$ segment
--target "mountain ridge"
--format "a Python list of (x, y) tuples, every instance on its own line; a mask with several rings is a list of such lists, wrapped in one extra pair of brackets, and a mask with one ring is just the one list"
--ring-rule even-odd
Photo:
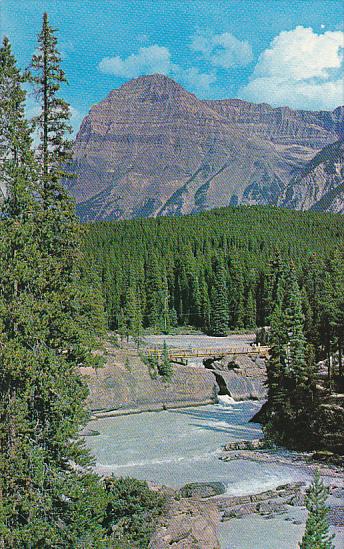
[(78, 212), (82, 220), (131, 218), (141, 216), (180, 215), (232, 204), (285, 204), (285, 193), (290, 184), (320, 150), (344, 136), (344, 107), (339, 107), (333, 111), (295, 111), (286, 107), (273, 108), (265, 104), (253, 104), (238, 99), (201, 100), (168, 77), (161, 75), (149, 75), (132, 80), (111, 91), (106, 98), (92, 107), (82, 123), (75, 141), (73, 171), (80, 176), (66, 185), (76, 200)]

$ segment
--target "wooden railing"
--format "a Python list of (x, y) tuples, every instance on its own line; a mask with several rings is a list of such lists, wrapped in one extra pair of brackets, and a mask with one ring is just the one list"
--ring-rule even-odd
[[(220, 357), (232, 355), (257, 355), (268, 356), (270, 347), (266, 346), (257, 345), (255, 346), (225, 348), (221, 349), (221, 348), (188, 349), (168, 348), (168, 355), (170, 359), (176, 359), (200, 357), (200, 358), (213, 357)], [(149, 356), (161, 357), (163, 353), (163, 349), (159, 348), (151, 348), (145, 349), (145, 353)]]

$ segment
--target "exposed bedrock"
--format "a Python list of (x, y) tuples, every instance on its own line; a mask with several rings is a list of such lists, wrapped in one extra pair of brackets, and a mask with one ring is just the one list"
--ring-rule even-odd
[(175, 549), (219, 549), (220, 547), (217, 536), (217, 532), (220, 516), (216, 503), (206, 500), (171, 498), (170, 502), (163, 518), (154, 535), (149, 545), (150, 549), (166, 549), (167, 547)]
[(90, 409), (98, 414), (107, 413), (122, 414), (143, 411), (192, 406), (215, 403), (218, 395), (230, 395), (234, 400), (265, 399), (264, 381), (265, 377), (265, 365), (263, 359), (246, 357), (239, 357), (234, 360), (227, 359), (207, 361), (206, 368), (202, 365), (194, 366), (190, 365), (174, 365), (172, 380), (167, 383), (160, 378), (152, 379), (147, 368), (139, 356), (133, 354), (129, 356), (121, 349), (111, 349), (108, 353), (106, 365), (96, 371), (92, 369), (82, 369), (83, 373), (86, 377), (90, 392), (88, 401)]
[(261, 400), (266, 397), (266, 389), (264, 384), (266, 375), (265, 363), (264, 359), (257, 357), (252, 357), (244, 355), (232, 358), (225, 357), (219, 360), (213, 359), (209, 359), (205, 360), (205, 367), (213, 371), (219, 390), (218, 395), (229, 395), (235, 400), (245, 400), (252, 399)]
[(117, 414), (153, 410), (161, 410), (167, 408), (191, 406), (214, 403), (217, 399), (217, 387), (214, 376), (210, 371), (203, 368), (194, 368), (187, 366), (175, 365), (172, 380), (167, 383), (160, 378), (152, 379), (147, 367), (139, 357), (132, 355), (128, 358), (122, 350), (115, 350), (108, 356), (106, 366), (96, 371), (92, 369), (83, 369), (83, 373), (87, 378), (90, 393), (88, 401), (91, 410), (98, 413), (111, 412)]

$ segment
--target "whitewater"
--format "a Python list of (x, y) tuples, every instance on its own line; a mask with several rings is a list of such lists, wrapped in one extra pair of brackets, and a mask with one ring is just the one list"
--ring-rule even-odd
[[(262, 403), (251, 401), (235, 402), (229, 397), (221, 397), (220, 404), (197, 407), (144, 413), (124, 416), (101, 418), (91, 422), (90, 427), (99, 432), (99, 436), (87, 437), (87, 444), (95, 458), (97, 472), (103, 475), (130, 476), (177, 488), (189, 482), (202, 482), (219, 481), (225, 483), (227, 495), (244, 495), (258, 493), (287, 483), (299, 481), (309, 482), (311, 478), (306, 471), (295, 466), (272, 462), (266, 463), (238, 459), (228, 462), (219, 460), (223, 445), (231, 441), (252, 440), (262, 436), (260, 425), (248, 421), (258, 411)], [(235, 519), (220, 525), (219, 537), (222, 549), (294, 549), (302, 536), (305, 512), (296, 508), (286, 517), (267, 520), (259, 516)]]

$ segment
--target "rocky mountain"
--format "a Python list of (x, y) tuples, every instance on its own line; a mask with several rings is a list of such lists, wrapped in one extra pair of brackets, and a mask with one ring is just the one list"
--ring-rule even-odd
[(135, 79), (112, 91), (108, 97), (93, 107), (83, 121), (75, 142), (73, 171), (79, 176), (66, 184), (76, 200), (78, 212), (82, 220), (127, 218), (163, 215), (179, 215), (231, 204), (282, 204), (290, 181), (298, 176), (320, 149), (338, 140), (344, 133), (344, 108), (340, 107), (332, 112), (294, 111), (288, 108), (273, 108), (266, 104), (256, 105), (235, 99), (216, 101), (202, 101), (166, 76), (156, 74)]
[(344, 214), (344, 141), (340, 140), (323, 148), (306, 166), (297, 177), (293, 179), (287, 188), (284, 205), (291, 208), (304, 210), (308, 209), (317, 210), (324, 210)]

